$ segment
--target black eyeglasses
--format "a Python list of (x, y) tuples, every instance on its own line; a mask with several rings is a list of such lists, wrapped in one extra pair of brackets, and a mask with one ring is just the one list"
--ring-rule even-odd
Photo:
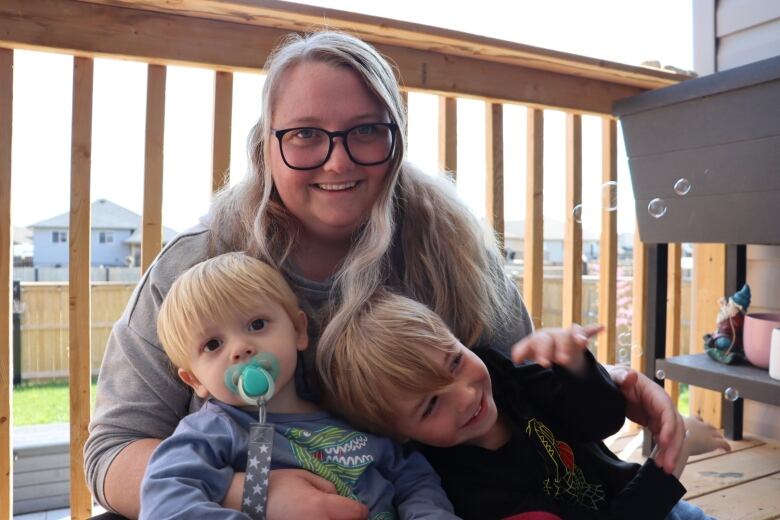
[(366, 123), (341, 131), (331, 132), (320, 128), (308, 127), (299, 127), (273, 131), (279, 141), (281, 154), (284, 162), (289, 168), (297, 170), (310, 170), (318, 168), (327, 162), (333, 151), (334, 138), (340, 137), (348, 155), (354, 163), (365, 166), (371, 166), (386, 162), (393, 155), (398, 127), (396, 123)]

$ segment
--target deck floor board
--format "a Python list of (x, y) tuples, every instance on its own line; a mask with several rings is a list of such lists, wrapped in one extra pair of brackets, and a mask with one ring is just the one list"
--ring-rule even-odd
[[(732, 452), (726, 452), (722, 450), (691, 457), (681, 479), (688, 491), (685, 498), (700, 507), (709, 515), (720, 520), (742, 519), (749, 520), (769, 520), (780, 519), (780, 442), (747, 435), (740, 441), (730, 441)], [(641, 462), (645, 459), (641, 454), (641, 442), (631, 442), (633, 435), (618, 434), (610, 448), (626, 460)], [(630, 445), (639, 446), (633, 451), (626, 453), (625, 448)], [(634, 435), (641, 437), (641, 430)]]

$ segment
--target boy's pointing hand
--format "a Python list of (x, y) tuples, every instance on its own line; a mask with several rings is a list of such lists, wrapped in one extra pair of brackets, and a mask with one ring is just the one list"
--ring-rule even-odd
[(585, 369), (585, 359), (584, 352), (587, 348), (588, 340), (600, 332), (605, 328), (601, 325), (588, 326), (584, 327), (576, 324), (567, 329), (555, 328), (540, 329), (533, 334), (528, 336), (513, 346), (511, 352), (512, 360), (517, 363), (528, 360), (533, 361), (545, 367), (550, 367), (553, 363), (563, 367), (575, 374), (582, 374)]

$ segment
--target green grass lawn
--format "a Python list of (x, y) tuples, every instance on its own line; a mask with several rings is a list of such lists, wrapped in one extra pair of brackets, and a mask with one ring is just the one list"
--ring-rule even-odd
[[(69, 422), (69, 387), (67, 382), (56, 382), (44, 384), (28, 385), (24, 384), (13, 388), (13, 425), (17, 426), (63, 422)], [(95, 396), (95, 383), (93, 382), (91, 392), (91, 406), (94, 410)]]

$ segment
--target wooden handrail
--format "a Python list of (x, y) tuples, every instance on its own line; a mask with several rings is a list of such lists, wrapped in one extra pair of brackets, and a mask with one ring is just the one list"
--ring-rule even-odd
[(648, 89), (675, 83), (688, 77), (658, 70), (615, 63), (488, 38), (414, 24), (281, 2), (256, 2), (183, 0), (179, 2), (124, 1), (86, 2), (75, 0), (5, 0), (0, 6), (0, 46), (56, 51), (92, 57), (110, 56), (161, 64), (182, 64), (202, 66), (220, 70), (260, 70), (271, 49), (292, 30), (307, 30), (323, 26), (349, 30), (373, 43), (395, 63), (406, 87), (434, 93), (475, 97), (495, 102), (511, 102), (570, 109), (585, 113), (610, 114), (613, 102)]

